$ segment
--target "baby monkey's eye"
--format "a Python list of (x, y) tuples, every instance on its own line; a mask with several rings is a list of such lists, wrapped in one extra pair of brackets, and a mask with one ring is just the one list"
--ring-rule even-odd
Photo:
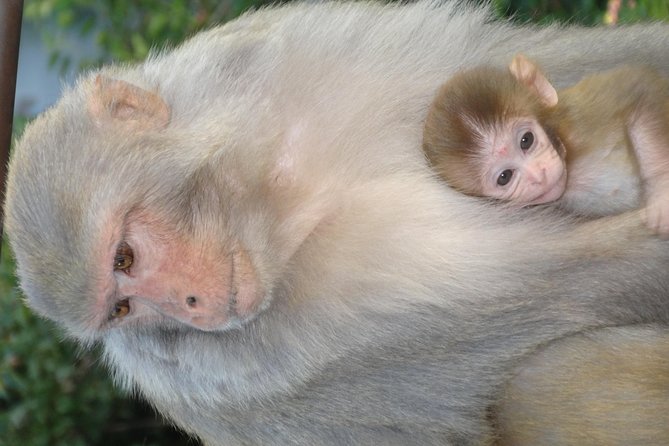
[(513, 171), (511, 169), (507, 169), (502, 172), (497, 179), (497, 184), (501, 186), (503, 186), (507, 185), (510, 181), (513, 175)]
[(118, 247), (114, 258), (114, 262), (113, 269), (116, 271), (122, 271), (127, 272), (133, 262), (134, 258), (134, 254), (132, 249), (126, 242), (122, 242)]
[(524, 151), (525, 151), (531, 148), (533, 144), (534, 140), (534, 136), (532, 132), (525, 132), (521, 138), (520, 143), (520, 148)]

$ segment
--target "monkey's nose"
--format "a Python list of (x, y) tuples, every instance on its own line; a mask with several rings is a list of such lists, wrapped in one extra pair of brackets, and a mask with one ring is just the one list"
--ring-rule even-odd
[(542, 185), (546, 183), (547, 179), (547, 169), (544, 167), (540, 168), (538, 168), (536, 172), (532, 173), (530, 177), (530, 181), (532, 185)]

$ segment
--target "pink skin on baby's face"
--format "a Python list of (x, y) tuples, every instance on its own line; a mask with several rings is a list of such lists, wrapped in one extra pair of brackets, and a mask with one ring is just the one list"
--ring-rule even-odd
[(565, 190), (567, 177), (565, 162), (556, 149), (541, 126), (535, 119), (521, 118), (507, 123), (496, 130), (485, 141), (486, 147), (490, 147), (489, 156), (483, 167), (483, 176), (482, 193), (486, 196), (516, 203), (522, 206), (539, 204), (554, 201), (561, 197)]

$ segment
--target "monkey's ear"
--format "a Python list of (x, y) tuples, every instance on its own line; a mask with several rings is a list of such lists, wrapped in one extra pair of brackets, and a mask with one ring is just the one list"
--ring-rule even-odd
[(558, 102), (558, 96), (555, 89), (537, 66), (530, 60), (521, 54), (517, 54), (509, 65), (509, 69), (513, 76), (521, 83), (532, 89), (538, 95), (540, 99), (546, 106), (551, 107), (555, 106)]
[(171, 111), (169, 107), (159, 95), (143, 89), (124, 81), (113, 79), (99, 75), (95, 80), (93, 90), (88, 99), (88, 106), (89, 112), (96, 123), (101, 126), (106, 124), (119, 125), (134, 130), (150, 130), (163, 128), (167, 126), (170, 120)]

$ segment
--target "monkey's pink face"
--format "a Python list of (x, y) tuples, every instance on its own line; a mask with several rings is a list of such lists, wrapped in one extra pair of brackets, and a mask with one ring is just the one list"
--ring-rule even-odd
[(500, 127), (485, 142), (488, 157), (483, 163), (483, 194), (490, 197), (513, 202), (523, 206), (545, 203), (559, 199), (565, 191), (567, 176), (565, 161), (556, 149), (541, 126), (535, 119), (517, 119)]
[(237, 326), (253, 317), (261, 310), (264, 294), (253, 265), (246, 250), (237, 244), (225, 247), (182, 236), (166, 228), (155, 220), (135, 216), (129, 218), (122, 234), (115, 234), (110, 237), (112, 243), (103, 250), (105, 257), (98, 264), (107, 266), (107, 270), (100, 276), (96, 309), (99, 325), (117, 326), (135, 321), (145, 323), (172, 320), (205, 331), (223, 330)]

